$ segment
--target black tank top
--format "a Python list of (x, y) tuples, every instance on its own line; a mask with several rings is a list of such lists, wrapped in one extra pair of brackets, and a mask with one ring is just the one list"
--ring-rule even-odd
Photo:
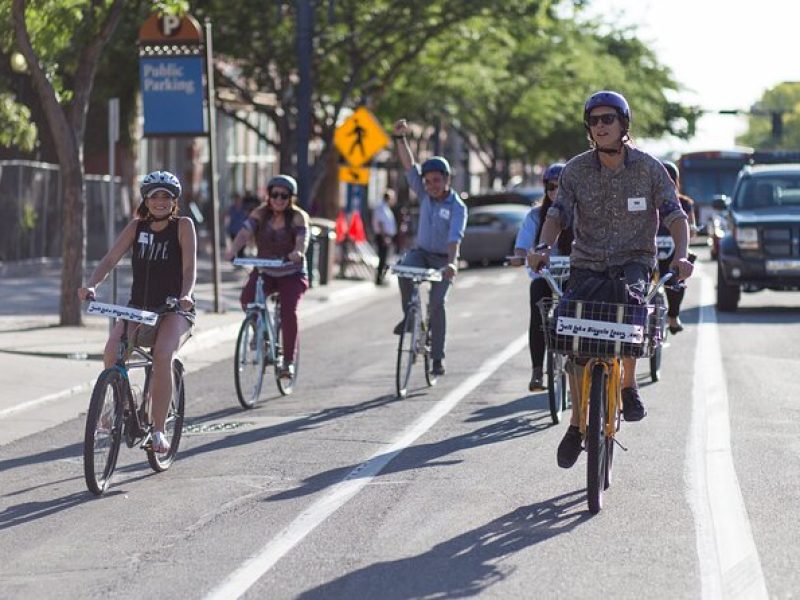
[(178, 234), (179, 219), (171, 218), (165, 228), (159, 232), (152, 232), (149, 221), (140, 221), (137, 225), (132, 257), (132, 266), (133, 278), (130, 305), (142, 309), (152, 309), (160, 307), (168, 296), (180, 297), (182, 286), (182, 257)]

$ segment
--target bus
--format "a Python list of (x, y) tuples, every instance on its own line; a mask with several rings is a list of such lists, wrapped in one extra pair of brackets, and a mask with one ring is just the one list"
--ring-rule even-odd
[(681, 181), (681, 192), (695, 200), (695, 217), (700, 233), (705, 233), (714, 213), (712, 205), (715, 197), (723, 195), (731, 196), (737, 176), (741, 168), (753, 160), (754, 149), (741, 147), (728, 150), (697, 151), (682, 154), (677, 162)]

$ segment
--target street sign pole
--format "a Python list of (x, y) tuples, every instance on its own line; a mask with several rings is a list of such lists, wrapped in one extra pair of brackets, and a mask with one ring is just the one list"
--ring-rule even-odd
[(311, 72), (313, 16), (310, 0), (299, 0), (297, 4), (297, 45), (299, 78), (298, 93), (297, 155), (296, 159), (300, 206), (306, 210), (310, 209), (310, 172), (308, 156), (308, 149), (310, 138), (311, 104), (311, 93), (312, 87)]
[[(115, 238), (116, 211), (115, 192), (115, 183), (114, 179), (116, 170), (115, 157), (116, 144), (119, 139), (119, 98), (110, 98), (108, 102), (108, 154), (109, 170), (108, 193), (107, 230), (107, 245), (108, 251), (112, 248)], [(117, 304), (117, 271), (115, 267), (111, 275), (111, 304)], [(113, 329), (115, 319), (109, 318), (109, 332)]]
[(212, 253), (213, 299), (213, 309), (215, 313), (221, 312), (220, 289), (221, 284), (219, 257), (220, 244), (219, 225), (219, 211), (217, 162), (217, 143), (214, 71), (213, 64), (212, 25), (210, 19), (206, 18), (204, 22), (205, 30), (206, 65), (207, 87), (207, 105), (209, 130), (208, 134), (209, 152), (209, 192), (211, 197), (212, 231)]

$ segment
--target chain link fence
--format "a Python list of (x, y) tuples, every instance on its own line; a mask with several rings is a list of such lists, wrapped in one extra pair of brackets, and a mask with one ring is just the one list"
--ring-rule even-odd
[[(0, 165), (0, 262), (6, 262), (47, 257), (62, 257), (62, 184), (59, 166), (47, 163), (17, 160), (1, 160)], [(107, 250), (107, 237), (109, 206), (109, 176), (85, 175), (85, 188), (87, 215), (86, 239), (87, 243), (87, 260), (96, 260), (101, 258)], [(131, 216), (128, 190), (120, 186), (120, 177), (114, 177), (116, 200), (114, 233), (118, 233)]]

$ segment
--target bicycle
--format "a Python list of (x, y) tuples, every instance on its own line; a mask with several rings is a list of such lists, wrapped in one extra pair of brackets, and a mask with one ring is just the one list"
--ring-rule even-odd
[(621, 426), (622, 357), (639, 358), (650, 355), (661, 342), (659, 335), (665, 319), (666, 309), (651, 303), (658, 290), (675, 275), (671, 272), (662, 277), (646, 296), (644, 305), (622, 304), (568, 299), (564, 298), (561, 288), (546, 268), (540, 272), (548, 282), (557, 300), (544, 298), (540, 303), (548, 346), (561, 354), (568, 356), (573, 366), (577, 362), (583, 363), (579, 373), (572, 367), (570, 377), (575, 389), (580, 390), (578, 403), (580, 431), (587, 454), (587, 495), (589, 511), (596, 515), (602, 508), (604, 491), (611, 485), (614, 443), (627, 450), (616, 438)]
[[(663, 349), (669, 346), (667, 340), (669, 333), (666, 319), (661, 323), (661, 329), (659, 333), (661, 342), (654, 350), (649, 359), (649, 365), (651, 381), (654, 383), (660, 381), (660, 373)], [(674, 242), (671, 236), (656, 236), (657, 254), (657, 259), (661, 261), (669, 259), (672, 255), (675, 247)], [(687, 285), (683, 282), (675, 282), (673, 283), (666, 283), (661, 287), (657, 289), (656, 293), (653, 297), (653, 303), (667, 310), (667, 300), (664, 291), (667, 287), (676, 290), (684, 289)], [(694, 253), (688, 253), (688, 260), (693, 264), (697, 257)], [(654, 284), (657, 282), (654, 272)]]
[[(176, 298), (168, 298), (165, 304), (152, 312), (125, 306), (90, 301), (86, 313), (117, 318), (125, 322), (119, 343), (115, 364), (101, 372), (92, 391), (85, 427), (84, 444), (84, 474), (88, 489), (97, 496), (102, 495), (108, 488), (115, 469), (122, 440), (131, 448), (138, 444), (146, 453), (149, 465), (156, 472), (166, 471), (173, 464), (181, 440), (185, 406), (184, 369), (182, 362), (176, 356), (172, 365), (173, 388), (164, 431), (170, 447), (166, 453), (156, 453), (152, 446), (151, 397), (150, 389), (153, 361), (153, 356), (138, 343), (139, 327), (135, 330), (133, 342), (129, 336), (129, 324), (155, 326), (160, 316), (177, 306)], [(145, 378), (141, 398), (131, 383), (130, 371), (143, 369)]]
[(413, 285), (411, 296), (405, 310), (405, 316), (398, 344), (396, 371), (396, 391), (399, 398), (406, 398), (412, 369), (418, 358), (422, 354), (426, 382), (430, 388), (437, 383), (438, 377), (432, 373), (430, 314), (423, 314), (420, 286), (425, 281), (434, 282), (442, 280), (442, 272), (436, 269), (398, 265), (393, 265), (392, 272), (399, 277), (410, 279)]
[[(238, 399), (243, 408), (250, 409), (256, 406), (262, 390), (264, 373), (268, 365), (273, 365), (276, 384), (281, 395), (291, 395), (298, 377), (299, 359), (299, 341), (295, 351), (294, 363), (294, 370), (289, 377), (282, 377), (281, 370), (284, 364), (283, 345), (280, 317), (280, 296), (276, 291), (267, 297), (265, 292), (263, 278), (259, 275), (256, 282), (256, 292), (254, 301), (248, 304), (237, 338), (234, 362), (234, 380)], [(263, 268), (278, 268), (286, 265), (285, 261), (279, 259), (235, 258), (233, 264), (239, 266), (251, 266), (257, 271)]]
[[(546, 356), (547, 366), (546, 374), (549, 406), (552, 420), (554, 424), (560, 423), (562, 414), (570, 405), (570, 395), (565, 368), (565, 357), (547, 346)], [(550, 260), (549, 272), (562, 289), (569, 276), (569, 256), (552, 256)]]

